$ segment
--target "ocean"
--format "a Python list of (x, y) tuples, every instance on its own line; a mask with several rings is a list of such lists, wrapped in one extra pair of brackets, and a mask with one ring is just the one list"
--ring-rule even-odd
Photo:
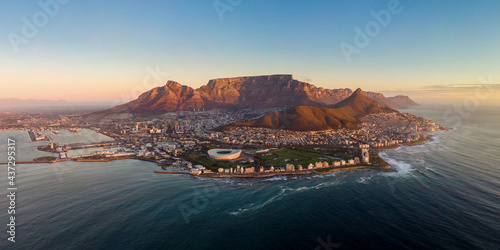
[[(472, 112), (450, 116), (447, 107), (421, 106), (404, 111), (433, 120), (452, 129), (433, 133), (434, 140), (420, 146), (405, 146), (381, 153), (396, 171), (352, 170), (319, 176), (275, 177), (268, 179), (212, 179), (180, 175), (154, 174), (158, 167), (153, 163), (131, 160), (92, 163), (86, 162), (61, 162), (53, 164), (26, 164), (17, 166), (16, 243), (7, 242), (8, 213), (6, 166), (1, 167), (0, 184), (2, 195), (0, 202), (0, 221), (3, 225), (0, 249), (500, 249), (500, 131), (498, 127), (500, 121), (499, 106), (482, 106)], [(7, 156), (5, 146), (8, 137), (17, 138), (18, 158), (26, 160), (34, 155), (43, 156), (30, 141), (25, 131), (0, 132), (0, 151), (5, 163)]]

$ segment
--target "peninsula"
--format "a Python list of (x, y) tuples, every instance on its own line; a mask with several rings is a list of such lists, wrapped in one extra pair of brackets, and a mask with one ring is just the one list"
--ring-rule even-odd
[[(59, 131), (67, 129), (77, 134), (82, 129), (89, 129), (112, 138), (112, 142), (96, 141), (92, 143), (60, 145), (54, 142), (39, 146), (39, 150), (56, 154), (35, 159), (34, 163), (51, 163), (70, 160), (92, 162), (128, 159), (136, 159), (158, 163), (161, 169), (155, 173), (188, 174), (205, 177), (231, 177), (240, 178), (268, 177), (277, 175), (322, 174), (351, 169), (391, 169), (390, 165), (378, 156), (378, 151), (393, 148), (399, 145), (410, 145), (425, 142), (428, 138), (427, 133), (447, 128), (434, 122), (396, 109), (416, 105), (409, 97), (403, 96), (387, 98), (377, 93), (346, 89), (325, 89), (293, 79), (292, 75), (271, 75), (263, 76), (211, 79), (208, 84), (196, 89), (170, 81), (164, 87), (157, 87), (147, 91), (131, 102), (98, 112), (81, 115), (63, 116), (26, 116), (12, 114), (0, 124), (0, 129), (22, 129), (41, 138), (52, 138), (46, 132), (52, 131), (51, 136), (57, 138)], [(78, 154), (68, 157), (68, 151), (93, 148), (97, 149), (91, 153)]]

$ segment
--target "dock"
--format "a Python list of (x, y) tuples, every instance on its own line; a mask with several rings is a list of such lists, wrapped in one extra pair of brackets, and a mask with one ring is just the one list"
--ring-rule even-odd
[(33, 131), (28, 131), (28, 133), (32, 142), (35, 142), (36, 141), (36, 137)]

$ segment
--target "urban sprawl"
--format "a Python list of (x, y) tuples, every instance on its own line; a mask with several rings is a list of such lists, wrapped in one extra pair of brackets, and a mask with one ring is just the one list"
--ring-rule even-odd
[[(331, 170), (355, 166), (366, 167), (373, 166), (386, 168), (387, 163), (380, 161), (373, 151), (396, 147), (403, 144), (414, 144), (423, 142), (426, 138), (425, 133), (445, 129), (438, 124), (411, 114), (403, 113), (392, 113), (372, 114), (365, 117), (357, 130), (344, 129), (306, 132), (264, 128), (234, 128), (220, 131), (221, 126), (237, 121), (250, 119), (281, 110), (277, 108), (250, 108), (238, 110), (199, 110), (171, 112), (156, 116), (124, 114), (108, 115), (28, 115), (3, 113), (0, 122), (0, 130), (26, 130), (32, 141), (47, 141), (46, 145), (40, 146), (39, 150), (55, 153), (59, 156), (35, 158), (34, 162), (51, 162), (71, 160), (82, 161), (106, 161), (118, 159), (137, 159), (155, 162), (162, 167), (165, 173), (186, 173), (216, 177), (229, 176), (252, 176), (273, 174), (306, 173), (321, 169)], [(95, 141), (91, 143), (69, 143), (62, 145), (51, 141), (53, 136), (65, 129), (77, 134), (84, 128), (112, 137), (114, 141)], [(207, 152), (212, 149), (236, 149), (238, 153), (236, 158), (225, 159), (214, 157)], [(68, 157), (67, 151), (84, 148), (100, 148), (92, 153)]]

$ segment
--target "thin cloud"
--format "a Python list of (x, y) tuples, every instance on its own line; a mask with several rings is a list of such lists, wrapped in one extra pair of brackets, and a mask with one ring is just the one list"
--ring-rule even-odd
[(434, 91), (445, 92), (466, 92), (475, 90), (479, 88), (494, 89), (498, 89), (500, 88), (500, 84), (458, 84), (436, 85), (430, 85), (415, 89), (417, 91), (436, 92)]

